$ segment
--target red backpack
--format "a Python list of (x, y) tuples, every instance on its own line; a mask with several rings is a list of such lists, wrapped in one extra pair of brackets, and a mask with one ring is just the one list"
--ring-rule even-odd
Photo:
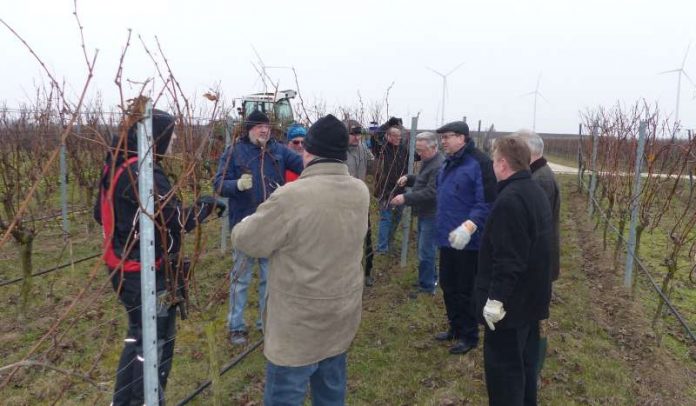
[[(125, 259), (119, 257), (115, 252), (113, 248), (113, 238), (115, 230), (115, 220), (113, 202), (113, 196), (115, 187), (120, 177), (128, 166), (137, 162), (137, 156), (130, 158), (117, 168), (109, 186), (108, 190), (101, 189), (100, 196), (100, 203), (101, 217), (103, 229), (103, 259), (106, 265), (111, 269), (115, 269), (119, 268), (126, 272), (140, 272), (141, 268), (140, 261)], [(163, 258), (158, 258), (156, 262), (156, 270), (160, 267)], [(109, 169), (109, 165), (105, 165), (104, 170), (104, 176), (107, 176)]]

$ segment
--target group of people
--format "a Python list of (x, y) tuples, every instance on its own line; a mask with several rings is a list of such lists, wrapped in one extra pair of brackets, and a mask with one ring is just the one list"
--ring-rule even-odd
[[(346, 354), (360, 324), (363, 286), (373, 286), (373, 251), (369, 211), (371, 197), (365, 180), (372, 167), (375, 173), (373, 195), (380, 209), (375, 254), (387, 254), (404, 206), (411, 206), (418, 220), (418, 275), (413, 296), (434, 294), (439, 283), (443, 293), (449, 329), (433, 336), (436, 341), (451, 341), (451, 354), (465, 354), (479, 345), (479, 323), (484, 325), (484, 360), (490, 405), (536, 404), (537, 373), (546, 342), (540, 337), (539, 321), (548, 318), (551, 286), (559, 271), (558, 186), (543, 156), (543, 140), (533, 132), (521, 132), (495, 141), (492, 159), (477, 149), (465, 122), (452, 122), (435, 131), (418, 133), (415, 143), (420, 166), (419, 174), (407, 174), (409, 150), (403, 141), (401, 120), (391, 118), (383, 127), (384, 143), (371, 151), (362, 140), (365, 131), (359, 122), (326, 115), (307, 128), (295, 124), (288, 129), (286, 145), (272, 137), (269, 117), (256, 110), (245, 119), (243, 136), (222, 154), (212, 184), (217, 195), (226, 197), (233, 249), (228, 318), (231, 344), (246, 344), (249, 333), (243, 315), (254, 265), (259, 269), (259, 314), (255, 326), (264, 334), (264, 353), (267, 359), (264, 405), (301, 405), (309, 388), (315, 405), (342, 405), (346, 395)], [(117, 292), (129, 315), (129, 325), (114, 395), (114, 404), (142, 403), (142, 351), (139, 312), (139, 253), (132, 248), (138, 237), (132, 230), (140, 209), (132, 179), (137, 178), (137, 162), (130, 130), (126, 144), (107, 157), (96, 218), (105, 226), (105, 246), (112, 246), (110, 261), (104, 256)], [(167, 231), (156, 239), (158, 266), (179, 251), (168, 239), (177, 240), (216, 209), (223, 209), (215, 199), (203, 198), (186, 211), (170, 192), (171, 186), (156, 165), (156, 218)], [(163, 391), (171, 363), (175, 332), (172, 307), (161, 302), (162, 329), (158, 320), (158, 338), (161, 344), (160, 383)], [(165, 154), (173, 134), (173, 117), (157, 110), (153, 123), (156, 157)], [(158, 291), (166, 291), (166, 272), (158, 272)]]

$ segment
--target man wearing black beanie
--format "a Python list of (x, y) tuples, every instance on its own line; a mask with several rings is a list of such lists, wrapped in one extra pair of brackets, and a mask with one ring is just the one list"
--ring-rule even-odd
[[(245, 119), (246, 132), (237, 143), (227, 148), (220, 158), (217, 173), (213, 181), (214, 187), (221, 197), (228, 197), (229, 217), (229, 225), (231, 229), (244, 218), (254, 213), (259, 205), (271, 196), (275, 190), (284, 184), (286, 169), (295, 173), (302, 173), (303, 163), (301, 157), (282, 144), (270, 137), (270, 120), (262, 111), (254, 110)], [(228, 318), (228, 327), (230, 334), (230, 344), (241, 345), (247, 342), (248, 333), (244, 315), (254, 263), (258, 263), (259, 281), (258, 289), (259, 295), (259, 314), (255, 325), (258, 330), (263, 330), (262, 318), (268, 267), (268, 259), (264, 257), (248, 257), (234, 247), (233, 256), (233, 267), (230, 273), (230, 288)]]
[(309, 385), (314, 404), (345, 404), (346, 386), (346, 353), (356, 333), (360, 322), (363, 282), (361, 265), (363, 241), (367, 228), (369, 204), (369, 192), (365, 183), (351, 176), (345, 163), (348, 144), (348, 134), (344, 124), (330, 114), (320, 119), (308, 130), (303, 158), (305, 168), (299, 179), (280, 188), (249, 217), (233, 228), (231, 239), (236, 248), (245, 254), (254, 257), (268, 257), (270, 261), (264, 322), (264, 351), (267, 361), (264, 405), (287, 404), (302, 405)]

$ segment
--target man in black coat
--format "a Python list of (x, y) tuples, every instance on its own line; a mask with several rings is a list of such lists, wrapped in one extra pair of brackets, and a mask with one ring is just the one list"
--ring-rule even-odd
[(550, 256), (552, 229), (551, 210), (548, 200), (539, 185), (533, 180), (529, 169), (530, 151), (525, 141), (518, 137), (505, 137), (496, 141), (493, 151), (493, 167), (498, 183), (498, 195), (484, 228), (479, 254), (479, 264), (475, 287), (476, 304), (480, 322), (487, 324), (484, 337), (484, 364), (490, 405), (536, 405), (536, 370), (539, 352), (539, 321), (548, 318), (551, 287), (551, 261)]
[[(553, 223), (551, 245), (551, 279), (553, 283), (558, 279), (560, 272), (560, 208), (561, 200), (560, 189), (554, 173), (543, 156), (544, 150), (544, 143), (541, 137), (533, 131), (522, 130), (515, 133), (525, 140), (530, 150), (531, 156), (530, 168), (532, 175), (532, 179), (536, 181), (545, 193), (549, 201), (552, 212), (552, 219)], [(545, 333), (545, 322), (540, 325), (540, 338), (538, 371), (538, 375), (543, 367), (548, 345), (548, 339)]]

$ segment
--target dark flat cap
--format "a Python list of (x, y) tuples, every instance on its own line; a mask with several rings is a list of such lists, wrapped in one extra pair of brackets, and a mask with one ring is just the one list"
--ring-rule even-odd
[(451, 132), (464, 135), (468, 137), (469, 135), (469, 128), (466, 122), (462, 121), (455, 121), (446, 124), (435, 131), (440, 134), (444, 133)]

